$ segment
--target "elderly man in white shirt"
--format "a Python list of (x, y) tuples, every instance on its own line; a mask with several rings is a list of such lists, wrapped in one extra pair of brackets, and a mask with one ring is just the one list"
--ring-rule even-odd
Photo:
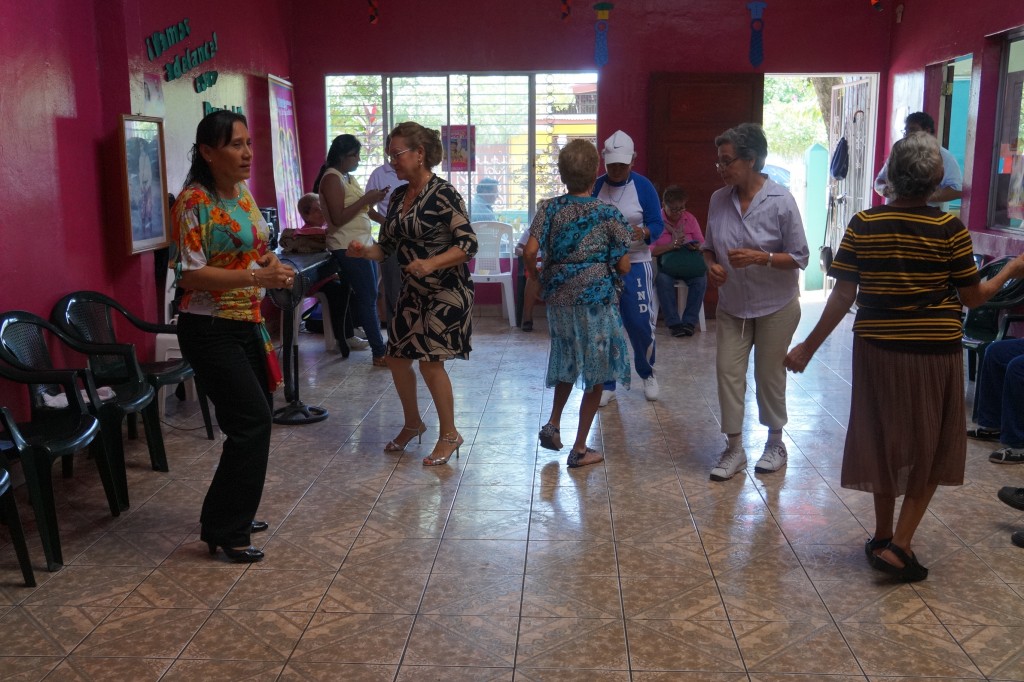
[[(928, 199), (928, 205), (944, 209), (944, 204), (960, 199), (962, 195), (962, 172), (954, 156), (947, 150), (940, 145), (939, 149), (943, 164), (943, 177), (936, 189)], [(934, 136), (936, 132), (934, 121), (930, 115), (924, 112), (915, 112), (908, 115), (905, 120), (904, 138), (912, 133), (922, 131)], [(874, 189), (880, 195), (889, 199), (887, 192), (888, 158), (874, 181)]]

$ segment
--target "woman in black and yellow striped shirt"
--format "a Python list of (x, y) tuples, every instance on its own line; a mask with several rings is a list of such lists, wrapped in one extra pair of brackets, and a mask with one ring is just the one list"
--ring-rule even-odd
[[(991, 280), (979, 281), (969, 234), (959, 219), (927, 204), (927, 199), (942, 177), (942, 163), (936, 138), (917, 132), (895, 143), (890, 157), (888, 181), (894, 202), (858, 213), (851, 221), (828, 274), (838, 280), (819, 321), (806, 340), (792, 349), (785, 361), (790, 371), (803, 372), (814, 353), (855, 302), (858, 306), (854, 332), (851, 409), (844, 452), (840, 485), (874, 494), (875, 534), (864, 547), (871, 566), (907, 581), (924, 580), (928, 573), (911, 550), (913, 536), (938, 485), (962, 485), (966, 455), (965, 417), (960, 315), (962, 306), (977, 307), (995, 294), (1006, 280), (1024, 275), (1024, 256), (1016, 258)], [(896, 497), (906, 496), (894, 525)]]

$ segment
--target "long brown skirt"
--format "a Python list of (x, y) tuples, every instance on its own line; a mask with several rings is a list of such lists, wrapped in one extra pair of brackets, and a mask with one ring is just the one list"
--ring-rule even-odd
[(928, 485), (959, 485), (963, 483), (966, 455), (966, 429), (962, 356), (960, 352), (945, 354), (919, 354), (881, 349), (855, 335), (853, 350), (853, 372), (851, 410), (845, 446), (841, 477), (842, 487), (891, 496), (921, 494)]

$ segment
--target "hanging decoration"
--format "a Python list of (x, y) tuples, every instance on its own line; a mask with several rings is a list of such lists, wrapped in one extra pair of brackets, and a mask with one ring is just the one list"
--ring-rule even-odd
[(763, 13), (768, 3), (761, 1), (756, 1), (746, 4), (751, 16), (750, 26), (751, 30), (749, 52), (749, 60), (752, 66), (757, 67), (763, 63), (764, 55), (763, 30), (764, 26)]
[(378, 0), (368, 0), (369, 22), (370, 24), (375, 25), (378, 23)]
[(881, 0), (870, 0), (870, 4), (872, 8), (879, 12), (883, 11), (883, 6)]
[(561, 19), (564, 21), (570, 17), (571, 13), (571, 0), (561, 0)]
[(607, 43), (608, 21), (611, 9), (615, 6), (612, 2), (599, 2), (593, 5), (597, 18), (595, 25), (595, 64), (600, 67), (605, 65), (608, 60), (608, 48)]

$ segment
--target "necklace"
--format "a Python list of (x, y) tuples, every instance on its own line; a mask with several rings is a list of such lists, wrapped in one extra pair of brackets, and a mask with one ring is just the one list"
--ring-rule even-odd
[(629, 180), (619, 188), (618, 196), (613, 196), (612, 193), (613, 190), (616, 186), (609, 184), (608, 196), (610, 200), (612, 205), (618, 206), (619, 202), (620, 202), (629, 183)]

